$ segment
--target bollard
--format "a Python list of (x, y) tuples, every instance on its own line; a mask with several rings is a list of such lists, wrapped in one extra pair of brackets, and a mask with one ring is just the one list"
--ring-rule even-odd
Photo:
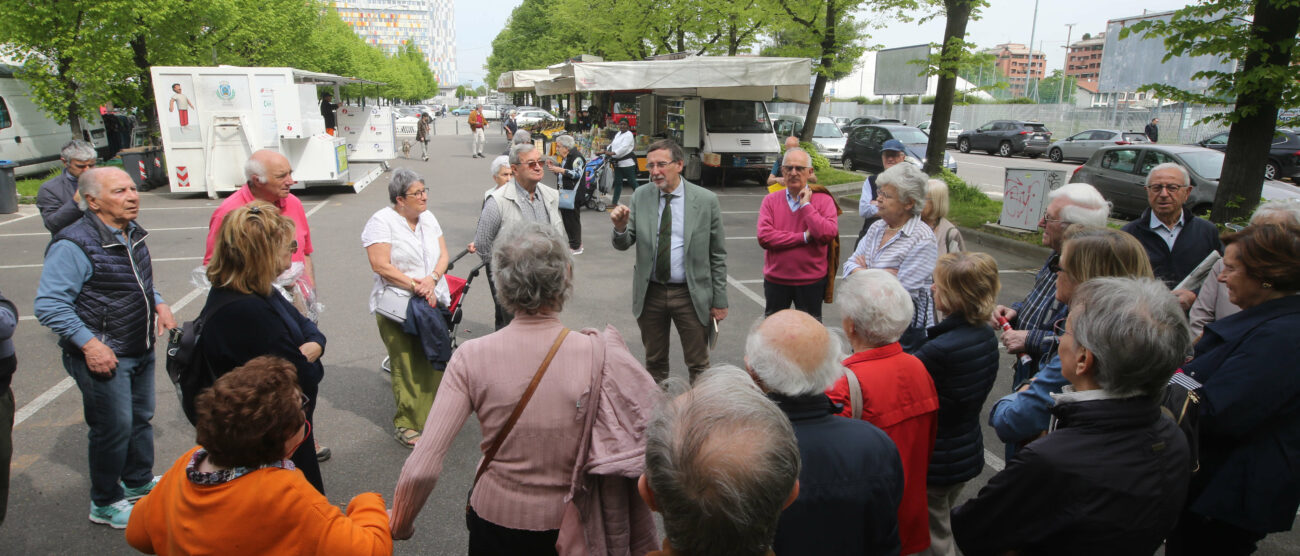
[(18, 165), (8, 160), (0, 160), (0, 214), (10, 214), (18, 212), (18, 195), (16, 189), (16, 182), (14, 170)]

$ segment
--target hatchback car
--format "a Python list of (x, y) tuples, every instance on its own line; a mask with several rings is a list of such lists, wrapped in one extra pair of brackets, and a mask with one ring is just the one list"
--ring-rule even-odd
[[(1186, 204), (1194, 213), (1200, 214), (1210, 209), (1217, 191), (1224, 154), (1214, 150), (1192, 145), (1163, 145), (1149, 144), (1102, 147), (1083, 165), (1075, 169), (1069, 181), (1073, 183), (1087, 183), (1093, 185), (1112, 205), (1112, 211), (1123, 216), (1137, 217), (1149, 206), (1145, 186), (1146, 177), (1155, 166), (1168, 162), (1175, 162), (1187, 169), (1193, 187)], [(1300, 199), (1300, 188), (1275, 182), (1264, 182), (1261, 196), (1263, 200)]]
[(535, 124), (544, 121), (557, 121), (560, 119), (543, 110), (526, 110), (521, 112), (517, 113), (516, 118), (517, 125), (524, 126)]
[(1092, 154), (1102, 147), (1116, 145), (1124, 145), (1150, 142), (1146, 135), (1140, 132), (1126, 132), (1110, 129), (1094, 129), (1080, 132), (1051, 144), (1048, 150), (1048, 158), (1054, 162), (1061, 162), (1065, 160), (1088, 160)]
[[(812, 141), (820, 154), (827, 158), (833, 164), (840, 164), (845, 146), (845, 137), (833, 120), (827, 117), (819, 117), (813, 133)], [(773, 115), (776, 135), (780, 138), (793, 135), (798, 136), (802, 134), (805, 123), (804, 117), (796, 115)]]
[(1021, 152), (1031, 158), (1036, 158), (1046, 152), (1051, 142), (1051, 133), (1042, 123), (1017, 120), (994, 120), (974, 130), (968, 130), (961, 133), (957, 141), (958, 149), (963, 153), (968, 153), (974, 150), (983, 150), (991, 154), (997, 154), (1005, 158)]
[(905, 125), (905, 122), (894, 118), (890, 118), (873, 116), (863, 116), (854, 118), (847, 123), (841, 126), (844, 132), (848, 133), (857, 128), (862, 126), (876, 124)]
[[(959, 135), (964, 131), (959, 123), (950, 121), (948, 126), (947, 137), (947, 144), (956, 146)], [(917, 125), (918, 128), (930, 135), (930, 130), (931, 122), (925, 121)]]
[[(1300, 177), (1300, 135), (1295, 131), (1288, 129), (1276, 129), (1265, 167), (1265, 180), (1276, 180)], [(1228, 132), (1222, 132), (1196, 143), (1201, 146), (1222, 152), (1227, 150)]]
[[(906, 155), (924, 164), (929, 140), (929, 136), (917, 128), (899, 125), (881, 125), (861, 126), (850, 133), (845, 149), (844, 164), (846, 169), (857, 171), (871, 171), (878, 172), (883, 170), (881, 149), (884, 143), (891, 139), (896, 139), (903, 143), (907, 151)], [(944, 167), (955, 173), (957, 168), (956, 160), (945, 150), (944, 157)]]

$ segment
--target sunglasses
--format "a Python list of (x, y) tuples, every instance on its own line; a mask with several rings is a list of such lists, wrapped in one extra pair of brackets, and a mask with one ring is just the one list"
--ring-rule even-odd
[(1067, 319), (1065, 318), (1056, 320), (1053, 324), (1053, 330), (1055, 334), (1058, 338), (1068, 335), (1066, 329), (1066, 325)]
[(536, 169), (544, 167), (544, 161), (540, 160), (525, 161), (521, 161), (518, 165), (525, 166)]
[(292, 254), (296, 254), (299, 248), (299, 245), (296, 239), (290, 241), (287, 248), (289, 253)]
[(786, 174), (793, 174), (802, 172), (810, 168), (809, 166), (799, 166), (783, 165), (781, 168), (782, 172)]

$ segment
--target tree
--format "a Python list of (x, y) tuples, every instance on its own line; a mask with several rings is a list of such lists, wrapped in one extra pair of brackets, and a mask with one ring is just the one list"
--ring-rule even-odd
[(1041, 103), (1053, 103), (1060, 97), (1063, 103), (1069, 104), (1074, 102), (1074, 97), (1077, 87), (1077, 79), (1070, 76), (1065, 76), (1061, 70), (1053, 70), (1052, 74), (1038, 82), (1037, 93), (1037, 100)]
[(468, 96), (468, 91), (464, 85), (459, 85), (455, 91), (455, 95), (458, 100), (459, 101), (463, 102), (466, 96)]
[(968, 63), (972, 44), (964, 40), (967, 25), (972, 16), (977, 16), (979, 9), (987, 5), (986, 0), (943, 0), (942, 14), (946, 16), (944, 40), (939, 56), (938, 63), (931, 67), (932, 72), (938, 75), (938, 82), (930, 127), (931, 131), (927, 147), (927, 155), (924, 171), (932, 176), (938, 174), (942, 167), (947, 138), (947, 131), (951, 117), (957, 74), (964, 62)]
[(1233, 72), (1214, 70), (1198, 72), (1192, 79), (1208, 79), (1210, 86), (1202, 93), (1162, 84), (1146, 84), (1139, 90), (1153, 92), (1155, 96), (1190, 103), (1218, 105), (1232, 103), (1232, 111), (1208, 117), (1204, 121), (1218, 120), (1230, 124), (1227, 150), (1211, 215), (1213, 221), (1220, 223), (1248, 216), (1258, 204), (1269, 147), (1276, 128), (1279, 108), (1300, 107), (1300, 50), (1295, 47), (1300, 26), (1300, 3), (1293, 0), (1202, 0), (1176, 11), (1169, 20), (1157, 19), (1144, 20), (1124, 29), (1119, 37), (1124, 38), (1131, 33), (1141, 33), (1148, 37), (1163, 37), (1168, 51), (1165, 61), (1175, 57), (1209, 55), (1238, 61)]

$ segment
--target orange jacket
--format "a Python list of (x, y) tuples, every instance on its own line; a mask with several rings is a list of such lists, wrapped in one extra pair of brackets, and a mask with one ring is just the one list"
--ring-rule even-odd
[(468, 121), (471, 129), (476, 129), (486, 127), (486, 121), (481, 111), (475, 109), (469, 114)]
[(275, 468), (260, 469), (221, 485), (199, 486), (187, 479), (186, 469), (197, 447), (184, 454), (163, 476), (153, 491), (135, 504), (126, 532), (127, 543), (141, 552), (166, 556), (192, 554), (267, 554), (392, 555), (393, 547), (385, 504), (378, 493), (362, 493), (353, 498), (345, 515), (309, 484), (300, 471)]

